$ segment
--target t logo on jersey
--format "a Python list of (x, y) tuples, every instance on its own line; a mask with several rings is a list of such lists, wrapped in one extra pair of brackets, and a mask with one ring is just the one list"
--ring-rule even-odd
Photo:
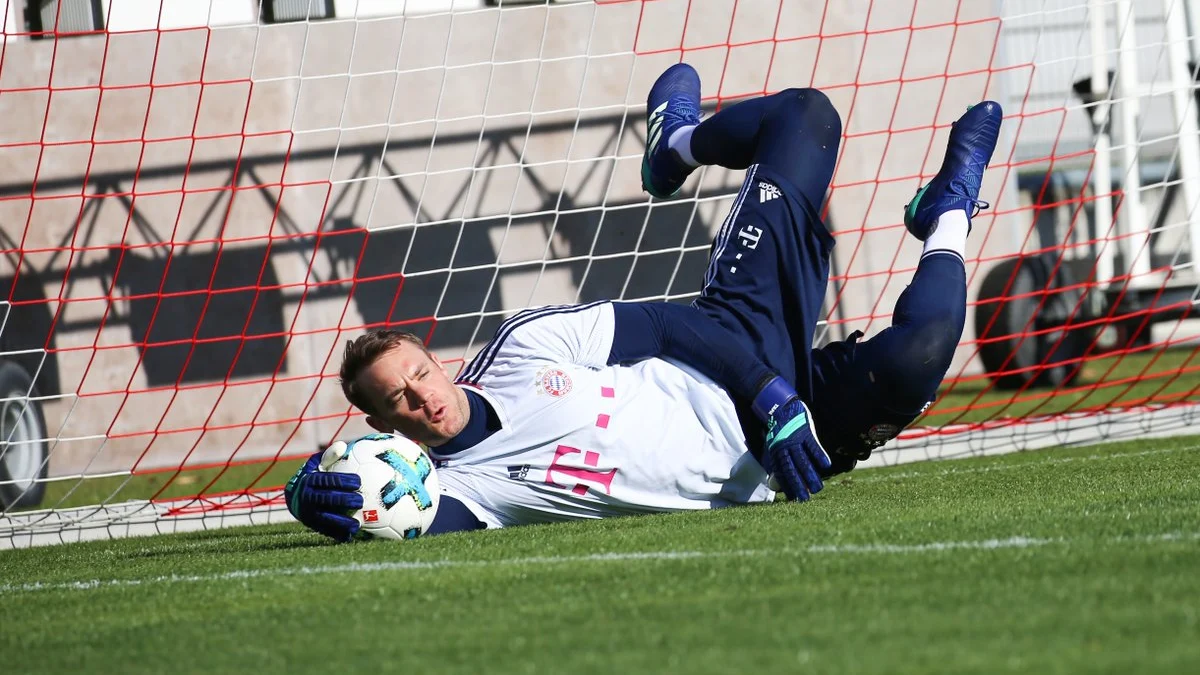
[(760, 182), (758, 186), (759, 188), (760, 204), (782, 196), (778, 187), (770, 183), (764, 182)]
[(745, 248), (756, 249), (758, 243), (762, 236), (763, 230), (754, 226), (748, 225), (741, 228), (738, 234), (739, 243)]
[(589, 468), (573, 467), (565, 464), (561, 461), (567, 456), (582, 453), (584, 467), (597, 467), (599, 463), (599, 453), (592, 451), (583, 451), (579, 449), (563, 445), (558, 445), (553, 460), (547, 469), (546, 484), (560, 488), (566, 488), (566, 486), (555, 481), (553, 476), (557, 473), (566, 476), (578, 481), (570, 490), (575, 494), (581, 496), (588, 494), (589, 487), (587, 483), (591, 483), (602, 488), (605, 494), (610, 494), (611, 484), (617, 472), (616, 468), (605, 471)]

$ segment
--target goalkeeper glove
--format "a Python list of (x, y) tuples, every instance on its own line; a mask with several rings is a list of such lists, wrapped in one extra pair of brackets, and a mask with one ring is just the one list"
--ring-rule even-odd
[(283, 490), (289, 511), (294, 517), (312, 530), (341, 542), (349, 541), (358, 531), (360, 523), (348, 514), (362, 508), (363, 503), (362, 496), (357, 491), (361, 486), (361, 479), (357, 474), (320, 471), (320, 464), (323, 452), (318, 452), (311, 456), (288, 482)]
[(791, 385), (781, 377), (775, 376), (760, 388), (752, 404), (752, 409), (767, 425), (763, 463), (765, 469), (781, 487), (790, 499), (804, 501), (824, 487), (818, 471), (830, 469), (831, 461), (815, 435), (810, 411)]

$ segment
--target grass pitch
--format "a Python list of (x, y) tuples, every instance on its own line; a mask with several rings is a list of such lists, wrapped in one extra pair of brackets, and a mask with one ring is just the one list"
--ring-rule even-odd
[(812, 502), (443, 536), (413, 541), (333, 545), (297, 526), (231, 529), (193, 535), (117, 540), (0, 553), (0, 644), (6, 672), (301, 673), (386, 672), (476, 673), (1011, 672), (1197, 672), (1200, 654), (1200, 438), (1181, 438), (864, 470), (834, 481)]

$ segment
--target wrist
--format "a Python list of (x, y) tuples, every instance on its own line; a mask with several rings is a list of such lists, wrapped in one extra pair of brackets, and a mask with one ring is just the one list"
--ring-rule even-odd
[(766, 423), (776, 411), (791, 400), (798, 397), (797, 392), (782, 376), (774, 375), (759, 386), (758, 391), (752, 402), (751, 407), (756, 416)]

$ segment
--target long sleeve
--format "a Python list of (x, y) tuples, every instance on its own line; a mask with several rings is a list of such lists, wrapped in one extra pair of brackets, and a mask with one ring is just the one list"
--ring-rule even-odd
[(426, 530), (425, 534), (432, 535), (461, 531), (483, 529), (487, 526), (475, 516), (460, 500), (443, 493), (440, 498), (438, 509), (431, 526)]

